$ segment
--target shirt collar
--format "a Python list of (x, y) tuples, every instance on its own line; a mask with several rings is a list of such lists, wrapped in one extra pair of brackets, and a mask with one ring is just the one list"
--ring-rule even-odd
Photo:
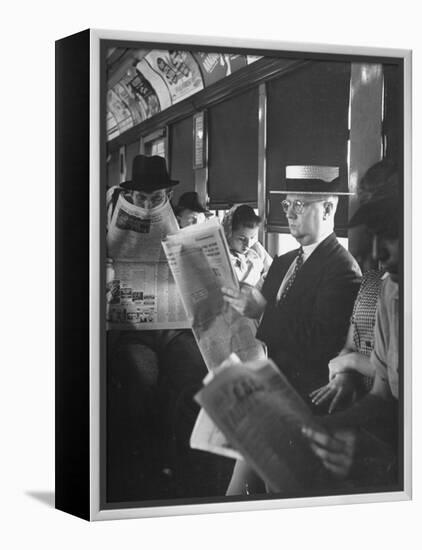
[(323, 235), (317, 242), (307, 245), (302, 245), (302, 248), (304, 252), (304, 257), (303, 255), (304, 262), (310, 256), (319, 245), (320, 243), (326, 239), (329, 235)]

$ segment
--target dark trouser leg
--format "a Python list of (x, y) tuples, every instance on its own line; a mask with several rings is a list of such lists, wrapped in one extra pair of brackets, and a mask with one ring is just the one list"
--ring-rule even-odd
[(374, 489), (381, 490), (397, 490), (399, 481), (397, 455), (396, 442), (386, 443), (365, 430), (361, 430), (358, 435), (356, 453), (354, 466), (351, 473), (352, 482), (356, 488), (360, 488), (364, 491)]
[(224, 495), (228, 484), (233, 466), (233, 461), (213, 454), (192, 450), (189, 445), (190, 436), (200, 408), (194, 400), (194, 396), (202, 386), (202, 381), (208, 372), (192, 332), (186, 331), (180, 331), (167, 343), (160, 357), (160, 363), (163, 368), (163, 382), (169, 389), (170, 395), (168, 415), (174, 467), (176, 471), (179, 496), (192, 497), (199, 496)]
[(149, 466), (155, 462), (158, 451), (156, 436), (159, 431), (159, 412), (156, 406), (156, 400), (158, 376), (158, 359), (156, 353), (147, 343), (151, 344), (142, 332), (128, 331), (119, 333), (113, 332), (108, 335), (107, 367), (107, 483), (109, 500), (136, 500), (148, 497), (153, 489), (149, 487)]

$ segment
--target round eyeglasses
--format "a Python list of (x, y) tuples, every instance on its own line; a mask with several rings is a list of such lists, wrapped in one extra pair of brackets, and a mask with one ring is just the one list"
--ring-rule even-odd
[(285, 199), (281, 203), (282, 208), (285, 214), (286, 212), (286, 215), (290, 207), (292, 207), (294, 213), (297, 214), (302, 214), (305, 208), (309, 205), (313, 203), (320, 202), (325, 202), (321, 199), (309, 201), (304, 201), (297, 199), (293, 200), (293, 201)]

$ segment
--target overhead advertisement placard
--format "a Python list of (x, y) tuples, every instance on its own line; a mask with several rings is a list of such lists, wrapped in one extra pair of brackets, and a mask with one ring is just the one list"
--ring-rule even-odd
[(133, 126), (133, 121), (131, 112), (128, 107), (124, 102), (114, 90), (115, 89), (110, 89), (107, 94), (107, 99), (108, 109), (112, 114), (117, 122), (118, 127), (120, 134), (127, 130)]
[(128, 89), (125, 83), (118, 83), (113, 88), (115, 92), (120, 98), (128, 107), (132, 115), (134, 125), (135, 125), (143, 121), (143, 114), (139, 104), (135, 98), (135, 94)]
[(107, 138), (109, 141), (119, 136), (120, 133), (119, 130), (117, 121), (114, 115), (108, 109), (107, 114), (106, 122), (107, 134)]
[(192, 52), (177, 50), (152, 50), (143, 57), (136, 65), (129, 68), (117, 83), (109, 91), (109, 114), (107, 122), (108, 140), (113, 139), (123, 132), (171, 106), (207, 87), (259, 59), (259, 57), (233, 54), (206, 52)]
[(208, 86), (225, 77), (227, 73), (227, 65), (222, 54), (209, 52), (199, 52), (194, 54), (194, 56), (198, 63), (204, 80), (205, 86)]
[(153, 50), (148, 53), (140, 62), (137, 67), (151, 83), (159, 97), (162, 110), (167, 107), (182, 100), (203, 89), (204, 85), (198, 65), (193, 57), (189, 52), (176, 50), (167, 51), (165, 50)]
[(225, 54), (209, 52), (200, 52), (193, 54), (198, 63), (204, 80), (205, 86), (208, 86), (218, 81), (245, 66), (247, 63), (246, 57), (242, 55), (232, 54)]
[(125, 76), (121, 81), (120, 84), (125, 87), (128, 92), (133, 98), (139, 110), (140, 114), (142, 120), (146, 120), (162, 110), (162, 106), (154, 88), (141, 72), (137, 68), (133, 67), (128, 70)]

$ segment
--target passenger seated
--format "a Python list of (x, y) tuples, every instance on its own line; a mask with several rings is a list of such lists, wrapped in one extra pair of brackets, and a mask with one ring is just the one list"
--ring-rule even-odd
[(186, 192), (180, 196), (178, 203), (174, 209), (180, 228), (182, 228), (200, 223), (206, 220), (207, 209), (202, 205), (199, 199), (198, 193), (191, 191), (190, 192)]
[[(383, 280), (387, 275), (383, 269), (376, 269), (377, 263), (373, 257), (374, 243), (369, 236), (366, 240), (372, 241), (372, 245), (369, 249), (363, 242), (358, 252), (362, 262), (369, 268), (364, 274), (357, 298), (354, 307), (348, 334), (345, 345), (338, 355), (329, 362), (329, 383), (324, 386), (313, 391), (310, 395), (314, 404), (318, 406), (330, 403), (328, 411), (330, 413), (340, 406), (350, 404), (372, 388), (375, 372), (374, 367), (370, 360), (370, 356), (374, 345), (374, 331), (377, 303)], [(359, 203), (362, 205), (373, 199), (374, 194), (385, 195), (386, 186), (391, 194), (398, 183), (392, 176), (394, 168), (389, 161), (385, 160), (376, 164), (370, 168), (359, 183), (358, 190)]]
[(377, 303), (385, 272), (381, 270), (369, 270), (363, 276), (362, 282), (356, 299), (345, 345), (338, 355), (329, 362), (329, 383), (309, 393), (312, 401), (316, 406), (327, 406), (330, 414), (340, 407), (350, 406), (353, 402), (371, 389), (375, 374), (374, 367), (370, 360), (374, 344), (374, 331)]
[(383, 160), (368, 171), (366, 178), (376, 176), (380, 169), (384, 170), (384, 185), (379, 187), (372, 197), (360, 207), (350, 222), (351, 227), (364, 223), (373, 233), (375, 238), (375, 253), (388, 274), (382, 285), (376, 317), (374, 349), (371, 355), (371, 363), (375, 373), (373, 387), (368, 395), (348, 409), (325, 418), (324, 424), (330, 430), (328, 435), (304, 428), (304, 435), (309, 438), (312, 450), (320, 459), (325, 468), (335, 477), (340, 479), (351, 478), (360, 486), (368, 483), (372, 486), (383, 485), (395, 485), (397, 481), (397, 448), (399, 377), (399, 276), (400, 263), (399, 242), (399, 210), (398, 175), (393, 163)]
[(260, 288), (272, 262), (272, 258), (258, 240), (258, 232), (261, 219), (249, 205), (235, 205), (224, 216), (222, 224), (224, 229), (230, 252), (230, 258), (239, 282)]
[[(199, 476), (185, 474), (187, 469), (191, 470), (188, 441), (197, 412), (192, 396), (200, 387), (207, 370), (195, 340), (191, 331), (157, 330), (110, 330), (107, 335), (107, 387), (108, 399), (107, 422), (107, 437), (108, 499), (113, 501), (182, 496), (199, 496), (218, 493), (210, 471), (201, 471), (202, 486), (195, 483)], [(108, 218), (110, 222), (120, 192), (134, 205), (151, 210), (161, 205), (170, 198), (173, 186), (178, 183), (169, 178), (163, 158), (137, 155), (133, 161), (132, 180), (111, 189), (108, 194)]]

